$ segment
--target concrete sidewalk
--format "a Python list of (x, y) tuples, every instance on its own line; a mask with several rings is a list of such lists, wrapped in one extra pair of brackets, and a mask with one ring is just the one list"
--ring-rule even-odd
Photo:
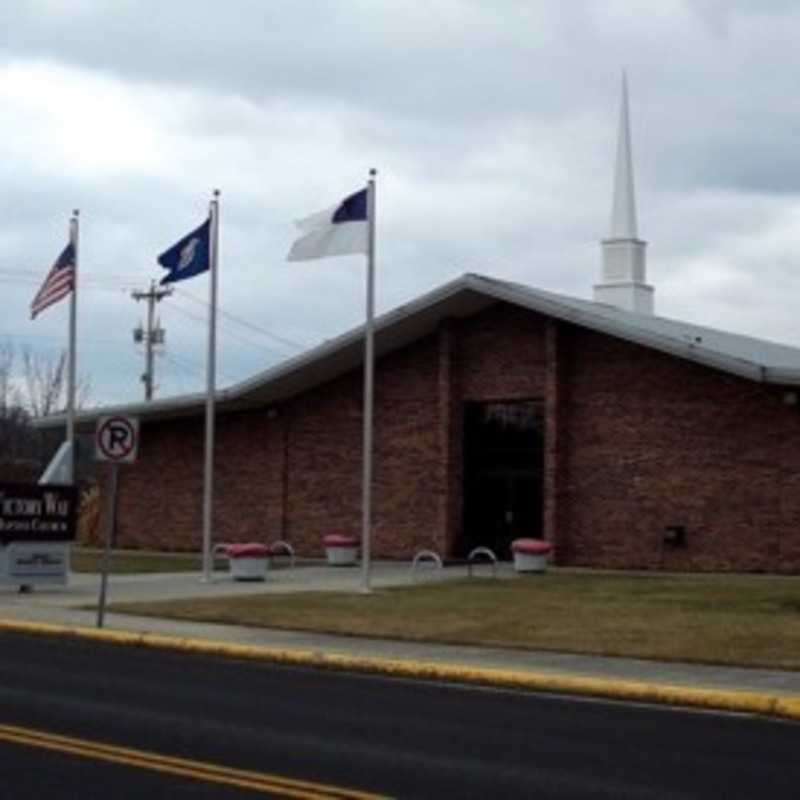
[[(578, 655), (549, 652), (419, 643), (177, 621), (107, 613), (106, 630), (212, 643), (217, 643), (312, 653), (317, 659), (325, 657), (401, 664), (403, 674), (414, 674), (414, 665), (441, 665), (459, 670), (496, 671), (557, 679), (620, 682), (715, 692), (753, 693), (800, 701), (800, 672), (646, 661), (637, 659)], [(135, 601), (310, 591), (358, 591), (361, 587), (361, 570), (318, 566), (270, 571), (267, 582), (235, 582), (221, 575), (210, 583), (203, 583), (197, 573), (162, 573), (110, 576), (109, 601)], [(40, 588), (22, 595), (15, 589), (0, 586), (0, 618), (10, 623), (45, 623), (75, 628), (94, 628), (97, 612), (85, 608), (97, 603), (99, 584), (98, 575), (74, 574), (67, 588)], [(407, 564), (376, 562), (372, 582), (376, 588), (409, 584), (412, 578)], [(434, 576), (429, 571), (419, 576), (422, 581), (464, 578), (464, 569), (447, 569)]]

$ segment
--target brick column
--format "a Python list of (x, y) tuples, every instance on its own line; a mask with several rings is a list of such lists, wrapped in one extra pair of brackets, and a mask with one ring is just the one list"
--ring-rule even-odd
[(460, 461), (460, 426), (458, 392), (455, 378), (455, 323), (448, 319), (440, 325), (438, 333), (438, 362), (437, 391), (439, 458), (436, 473), (436, 487), (439, 494), (434, 548), (444, 556), (452, 553), (457, 533), (460, 495), (459, 487)]
[(544, 538), (553, 543), (555, 560), (558, 564), (564, 557), (567, 546), (566, 531), (563, 527), (564, 518), (561, 497), (563, 490), (563, 449), (566, 444), (563, 433), (564, 423), (564, 406), (563, 361), (564, 357), (563, 336), (559, 322), (551, 318), (547, 321), (545, 335), (545, 442), (544, 465)]
[(290, 403), (285, 403), (279, 410), (281, 426), (282, 446), (281, 493), (281, 519), (280, 538), (286, 542), (289, 537), (289, 486), (290, 468), (289, 464), (290, 448)]

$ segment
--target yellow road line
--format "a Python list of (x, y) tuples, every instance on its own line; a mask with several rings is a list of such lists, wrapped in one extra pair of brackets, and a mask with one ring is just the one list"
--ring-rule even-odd
[(26, 746), (42, 748), (67, 754), (219, 784), (251, 790), (270, 795), (303, 800), (379, 800), (380, 796), (352, 789), (293, 779), (277, 775), (227, 767), (220, 765), (175, 757), (123, 747), (16, 726), (0, 724), (0, 741)]

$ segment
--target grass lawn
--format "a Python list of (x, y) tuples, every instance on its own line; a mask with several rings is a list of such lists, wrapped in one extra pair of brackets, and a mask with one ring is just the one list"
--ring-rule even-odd
[[(202, 571), (202, 561), (198, 554), (160, 554), (121, 552), (112, 552), (110, 566), (110, 574), (129, 574), (138, 573)], [(73, 547), (71, 555), (71, 571), (82, 573), (96, 573), (102, 570), (103, 551)], [(227, 568), (227, 560), (216, 562), (215, 568), (222, 569)]]
[(698, 662), (800, 669), (800, 578), (705, 576), (664, 577), (555, 573), (540, 576), (529, 576), (506, 580), (485, 579), (380, 590), (371, 595), (320, 593), (246, 596), (151, 603), (113, 604), (114, 611), (192, 620), (425, 641), (485, 645)]

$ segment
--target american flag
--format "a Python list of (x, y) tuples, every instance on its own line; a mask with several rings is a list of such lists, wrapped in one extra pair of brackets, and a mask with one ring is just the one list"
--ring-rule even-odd
[(65, 297), (74, 289), (75, 279), (75, 249), (72, 243), (69, 243), (62, 252), (54, 264), (31, 304), (31, 319), (35, 318), (41, 311)]

